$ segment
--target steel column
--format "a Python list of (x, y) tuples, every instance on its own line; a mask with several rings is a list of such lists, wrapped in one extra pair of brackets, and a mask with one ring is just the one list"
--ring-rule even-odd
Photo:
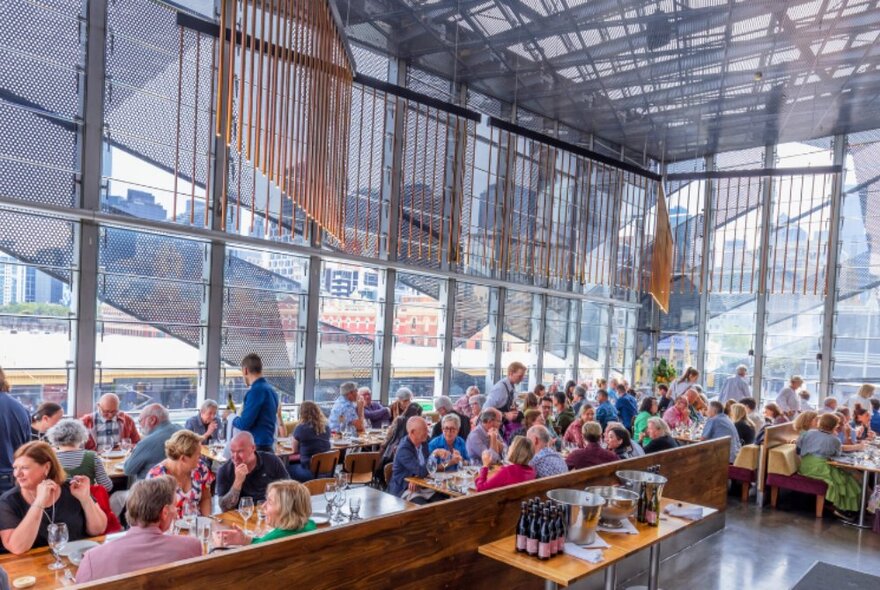
[[(773, 204), (773, 177), (765, 177), (765, 182), (762, 192), (761, 242), (760, 256), (759, 283), (756, 302), (755, 361), (753, 375), (753, 396), (760, 406), (763, 396), (762, 374), (764, 358), (767, 299), (767, 281), (770, 250), (769, 246), (770, 226)], [(770, 144), (765, 147), (764, 168), (775, 168), (775, 144)]]
[[(708, 179), (704, 181), (703, 238), (701, 257), (699, 314), (697, 327), (698, 332), (697, 369), (704, 378), (705, 383), (705, 358), (707, 346), (707, 332), (709, 297), (708, 280), (709, 274), (712, 270), (712, 259), (714, 232), (714, 204), (716, 181)], [(714, 157), (706, 157), (705, 166), (707, 173), (715, 170), (715, 162)]]
[[(102, 173), (105, 78), (107, 27), (107, 0), (89, 0), (84, 11), (87, 24), (84, 94), (81, 114), (83, 122), (81, 148), (79, 155), (81, 163), (80, 208), (92, 211), (100, 211), (103, 186)], [(81, 220), (75, 240), (78, 273), (74, 274), (76, 282), (72, 287), (73, 305), (78, 318), (73, 346), (75, 363), (73, 397), (68, 391), (68, 400), (73, 402), (67, 413), (78, 415), (91, 411), (94, 401), (96, 353), (97, 292), (99, 227), (96, 222)]]
[[(491, 382), (487, 382), (486, 393), (493, 384), (502, 378), (502, 372), (504, 368), (502, 367), (503, 339), (503, 328), (504, 322), (503, 317), (505, 313), (507, 289), (504, 287), (500, 287), (491, 292), (496, 294), (496, 300), (493, 305), (490, 297), (490, 331), (494, 344), (494, 363), (492, 369)], [(496, 313), (492, 313), (493, 306)]]
[[(819, 404), (821, 405), (826, 397), (833, 395), (833, 344), (838, 292), (838, 263), (841, 245), (841, 216), (843, 203), (842, 190), (844, 182), (845, 166), (843, 171), (836, 176), (832, 185), (831, 202), (831, 211), (826, 268), (826, 284), (823, 319), (823, 334), (821, 342), (821, 350)], [(833, 141), (833, 163), (843, 165), (846, 155), (846, 135), (836, 135)]]
[(319, 256), (315, 255), (309, 258), (308, 291), (307, 302), (307, 315), (304, 333), (301, 337), (301, 348), (304, 353), (303, 361), (304, 371), (302, 382), (302, 395), (300, 399), (314, 401), (317, 373), (317, 349), (320, 344), (318, 327), (320, 310), (320, 290), (322, 275), (322, 261)]

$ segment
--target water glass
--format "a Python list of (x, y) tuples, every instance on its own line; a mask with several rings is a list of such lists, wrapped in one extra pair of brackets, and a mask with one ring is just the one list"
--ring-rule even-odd
[(327, 507), (328, 516), (333, 516), (333, 507), (334, 507), (337, 495), (337, 487), (335, 483), (328, 483), (325, 485), (325, 489), (324, 493)]
[(353, 496), (349, 498), (349, 503), (350, 515), (349, 520), (360, 520), (359, 513), (361, 506), (362, 501), (360, 497)]
[(212, 535), (212, 522), (209, 518), (198, 519), (197, 535), (202, 545), (203, 554), (208, 554), (210, 551), (210, 542)]
[(61, 558), (60, 552), (66, 547), (69, 538), (67, 525), (64, 523), (55, 523), (49, 525), (47, 529), (48, 537), (48, 544), (55, 558), (54, 562), (47, 567), (51, 570), (59, 570), (64, 568), (65, 566)]
[(239, 504), (238, 511), (244, 522), (244, 532), (247, 536), (249, 533), (248, 526), (248, 522), (254, 512), (254, 502), (252, 497), (241, 497)]
[(127, 453), (132, 449), (132, 442), (130, 438), (122, 438), (120, 441), (120, 446), (121, 450)]
[(428, 478), (432, 480), (438, 468), (437, 460), (432, 456), (427, 461)]
[(113, 450), (113, 444), (111, 443), (102, 443), (100, 449), (101, 455), (105, 455), (105, 456)]
[(335, 499), (335, 504), (337, 508), (336, 513), (333, 519), (332, 518), (333, 522), (342, 522), (344, 519), (343, 511), (343, 507), (346, 502), (346, 494), (345, 490), (337, 487), (337, 491)]

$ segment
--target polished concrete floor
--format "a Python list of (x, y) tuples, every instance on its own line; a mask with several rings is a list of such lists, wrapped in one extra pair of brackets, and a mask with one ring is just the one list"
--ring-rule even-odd
[[(816, 519), (811, 512), (812, 502), (803, 503), (799, 497), (780, 497), (780, 509), (774, 510), (767, 506), (760, 508), (754, 504), (754, 497), (747, 506), (730, 496), (725, 528), (683, 551), (663, 561), (661, 568), (661, 589), (666, 590), (786, 590), (792, 588), (817, 560), (875, 575), (880, 575), (880, 534), (847, 526), (832, 518)], [(646, 577), (642, 575), (621, 583), (619, 589), (646, 583)]]

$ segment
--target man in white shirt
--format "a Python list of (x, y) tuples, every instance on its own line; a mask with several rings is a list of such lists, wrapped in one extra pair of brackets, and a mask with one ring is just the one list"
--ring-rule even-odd
[(743, 365), (739, 365), (736, 369), (736, 374), (728, 378), (723, 386), (719, 396), (719, 401), (723, 404), (732, 399), (738, 402), (743, 398), (751, 396), (751, 390), (750, 385), (746, 377), (748, 370), (747, 366)]
[(800, 399), (797, 392), (803, 386), (803, 378), (797, 374), (791, 377), (789, 387), (783, 388), (779, 393), (775, 401), (779, 406), (787, 418), (790, 420), (799, 412), (800, 404)]
[(850, 410), (851, 414), (854, 413), (856, 406), (859, 405), (870, 412), (872, 411), (871, 409), (870, 398), (877, 397), (875, 394), (875, 387), (870, 384), (863, 384), (854, 395), (847, 399), (846, 405)]

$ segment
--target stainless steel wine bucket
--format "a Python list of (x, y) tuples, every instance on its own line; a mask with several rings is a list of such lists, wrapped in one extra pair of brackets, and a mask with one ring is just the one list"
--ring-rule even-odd
[(547, 492), (547, 497), (562, 506), (565, 512), (567, 525), (566, 541), (580, 545), (586, 545), (594, 542), (602, 507), (605, 505), (605, 500), (597, 495), (574, 489), (555, 489)]

